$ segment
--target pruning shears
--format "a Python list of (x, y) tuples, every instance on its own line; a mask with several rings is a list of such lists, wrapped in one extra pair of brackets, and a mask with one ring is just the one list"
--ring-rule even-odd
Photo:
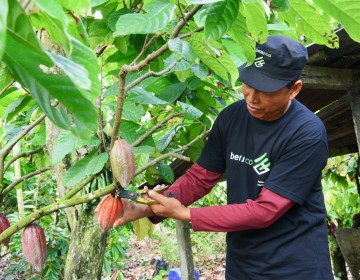
[[(144, 195), (149, 194), (147, 193), (151, 190), (149, 189), (141, 189), (133, 191), (125, 190), (119, 190), (116, 196), (120, 198), (125, 198), (141, 204), (145, 204), (150, 205), (158, 203), (157, 201), (145, 198)], [(167, 190), (170, 186), (171, 185), (166, 185), (165, 187), (158, 189), (152, 189), (152, 191), (154, 191), (158, 193), (162, 193)], [(173, 194), (169, 192), (168, 197), (172, 197), (176, 195)]]

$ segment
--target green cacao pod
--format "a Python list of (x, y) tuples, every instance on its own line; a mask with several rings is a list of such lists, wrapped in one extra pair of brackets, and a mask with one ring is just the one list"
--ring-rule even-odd
[(115, 141), (113, 146), (110, 152), (110, 160), (112, 171), (115, 177), (123, 188), (127, 188), (129, 185), (135, 174), (136, 169), (135, 162), (135, 158), (133, 153), (132, 148), (124, 139), (119, 139)]
[(22, 234), (22, 245), (23, 251), (25, 258), (30, 265), (38, 272), (42, 272), (46, 258), (46, 240), (44, 232), (42, 228), (36, 223), (32, 223), (25, 228)]
[(97, 217), (99, 225), (104, 233), (105, 233), (110, 229), (111, 229), (115, 221), (122, 215), (123, 207), (122, 200), (113, 196), (113, 195), (109, 194), (105, 196), (104, 196), (100, 203), (98, 205), (95, 210)]
[[(0, 234), (8, 228), (10, 227), (10, 224), (6, 216), (2, 213), (0, 213)], [(9, 236), (8, 238), (6, 238), (3, 242), (3, 244), (7, 247), (9, 246), (10, 238)]]

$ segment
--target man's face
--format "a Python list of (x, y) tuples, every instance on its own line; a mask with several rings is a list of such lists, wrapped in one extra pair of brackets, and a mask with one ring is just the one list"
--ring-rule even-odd
[(271, 93), (259, 91), (253, 88), (246, 84), (242, 84), (242, 91), (245, 100), (247, 104), (247, 108), (250, 114), (254, 117), (263, 120), (268, 121), (272, 121), (277, 119), (281, 117), (288, 109), (291, 103), (291, 100), (295, 98), (302, 86), (302, 82), (300, 81), (295, 82), (294, 86), (290, 89), (286, 87), (282, 88), (279, 90)]

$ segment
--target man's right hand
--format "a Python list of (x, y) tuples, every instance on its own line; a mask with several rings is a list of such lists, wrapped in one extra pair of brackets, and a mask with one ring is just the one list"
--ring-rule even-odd
[(123, 225), (127, 222), (129, 222), (137, 220), (145, 217), (149, 217), (154, 215), (154, 214), (151, 209), (148, 205), (140, 204), (134, 204), (130, 202), (126, 199), (122, 199), (123, 207), (123, 215), (116, 220), (113, 225), (113, 228)]

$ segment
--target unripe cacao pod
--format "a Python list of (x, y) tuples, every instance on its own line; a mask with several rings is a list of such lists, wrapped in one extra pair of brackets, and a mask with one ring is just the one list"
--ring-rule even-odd
[[(10, 224), (6, 216), (2, 213), (0, 213), (0, 234), (8, 228), (10, 227)], [(3, 244), (7, 247), (9, 246), (10, 238), (9, 236), (8, 238), (6, 238), (3, 242)]]
[(95, 210), (95, 212), (97, 216), (99, 224), (103, 232), (105, 233), (110, 229), (111, 229), (114, 223), (122, 214), (123, 207), (122, 200), (113, 196), (113, 195), (109, 194), (105, 196), (104, 196), (100, 203), (98, 205)]
[(42, 272), (46, 257), (46, 240), (44, 232), (42, 228), (36, 223), (32, 223), (25, 228), (22, 234), (22, 246), (24, 255), (28, 263), (30, 263), (33, 268), (38, 272)]
[(135, 174), (136, 169), (135, 162), (135, 158), (131, 146), (123, 139), (117, 139), (114, 144), (110, 152), (110, 160), (112, 171), (115, 177), (123, 188), (127, 188)]

